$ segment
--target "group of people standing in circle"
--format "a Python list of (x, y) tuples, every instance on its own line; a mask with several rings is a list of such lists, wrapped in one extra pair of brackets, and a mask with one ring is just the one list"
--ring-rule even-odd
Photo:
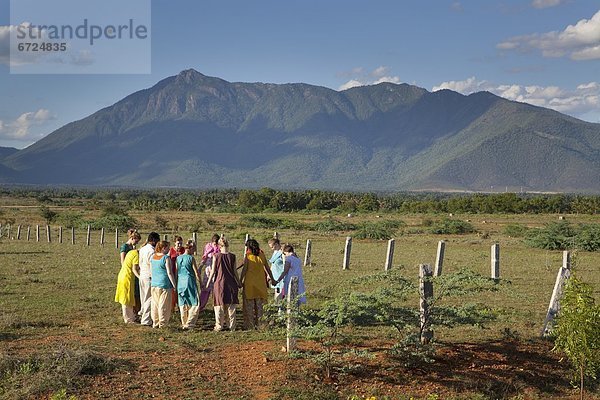
[(120, 248), (121, 269), (118, 275), (115, 302), (122, 304), (122, 315), (125, 323), (145, 325), (160, 328), (168, 324), (174, 307), (178, 307), (183, 330), (196, 328), (200, 311), (205, 308), (212, 294), (215, 319), (214, 331), (226, 329), (232, 331), (236, 329), (236, 312), (241, 289), (242, 295), (243, 329), (257, 329), (263, 313), (263, 308), (268, 300), (269, 287), (274, 291), (273, 300), (277, 303), (283, 303), (291, 277), (298, 276), (298, 305), (306, 302), (301, 260), (296, 255), (292, 246), (288, 244), (282, 246), (278, 238), (269, 239), (268, 244), (273, 253), (268, 261), (255, 238), (245, 242), (246, 250), (242, 263), (238, 265), (235, 254), (231, 253), (229, 240), (223, 235), (213, 235), (211, 241), (205, 245), (199, 264), (194, 256), (197, 244), (191, 239), (184, 244), (181, 236), (175, 236), (173, 247), (168, 241), (160, 240), (159, 233), (151, 232), (146, 241), (139, 249), (135, 248), (141, 240), (141, 235), (131, 228), (128, 232), (128, 240)]

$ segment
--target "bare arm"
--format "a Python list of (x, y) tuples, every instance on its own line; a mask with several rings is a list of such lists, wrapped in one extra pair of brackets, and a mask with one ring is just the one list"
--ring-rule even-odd
[(177, 286), (176, 282), (176, 278), (173, 273), (173, 271), (171, 267), (171, 261), (170, 257), (167, 257), (165, 261), (165, 265), (167, 274), (170, 281), (174, 288), (178, 287)]
[[(238, 268), (234, 268), (234, 277), (237, 285), (239, 286), (237, 287), (241, 287), (243, 286), (241, 281), (238, 275), (237, 269)], [(236, 263), (235, 262), (235, 255), (234, 257), (234, 261), (233, 263), (234, 267), (235, 267)]]
[(263, 268), (265, 272), (268, 276), (271, 282), (274, 282), (275, 280), (270, 270), (268, 263), (264, 254), (261, 254), (261, 259), (263, 264)]
[(284, 270), (280, 276), (278, 280), (275, 281), (275, 284), (281, 282), (288, 273), (291, 267), (289, 260), (286, 260), (284, 264)]
[(139, 264), (134, 264), (132, 267), (132, 271), (137, 278), (140, 279), (140, 268)]
[[(209, 275), (206, 284), (207, 287), (215, 278), (215, 273), (218, 262), (216, 256), (213, 256), (210, 274)], [(220, 262), (220, 257), (219, 260)]]
[(240, 281), (241, 285), (243, 286), (245, 280), (245, 276), (248, 268), (248, 261), (247, 257), (245, 257), (241, 274)]
[(200, 271), (195, 258), (193, 256), (192, 259), (192, 264), (193, 270), (195, 274), (197, 280), (200, 280)]

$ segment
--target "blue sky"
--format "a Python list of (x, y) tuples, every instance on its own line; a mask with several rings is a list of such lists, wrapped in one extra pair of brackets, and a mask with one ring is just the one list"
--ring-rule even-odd
[[(506, 98), (551, 108), (591, 122), (600, 122), (600, 3), (596, 0), (533, 0), (511, 1), (382, 0), (258, 1), (151, 0), (151, 74), (10, 74), (9, 31), (18, 23), (10, 19), (10, 0), (0, 0), (0, 146), (25, 147), (69, 122), (83, 118), (135, 91), (149, 87), (162, 79), (189, 68), (233, 82), (303, 82), (339, 90), (353, 86), (371, 84), (384, 81), (413, 84), (431, 91), (447, 88), (466, 94), (487, 89)], [(117, 65), (123, 57), (115, 54), (113, 62)], [(27, 0), (50, 3), (45, 0)]]

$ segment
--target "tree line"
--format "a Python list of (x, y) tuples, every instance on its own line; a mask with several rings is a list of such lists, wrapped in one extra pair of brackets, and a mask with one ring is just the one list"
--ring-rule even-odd
[(245, 189), (217, 189), (213, 190), (159, 189), (145, 190), (139, 189), (25, 188), (0, 188), (0, 195), (8, 197), (35, 198), (42, 204), (65, 205), (73, 205), (74, 201), (90, 207), (101, 206), (107, 203), (118, 204), (131, 210), (150, 211), (165, 210), (231, 212), (245, 213), (269, 211), (284, 212), (331, 210), (346, 212), (456, 213), (532, 213), (536, 214), (553, 213), (596, 214), (600, 211), (600, 195), (564, 194), (497, 193), (418, 193), (412, 192), (382, 193), (340, 192), (320, 190), (289, 191), (264, 188), (255, 190)]

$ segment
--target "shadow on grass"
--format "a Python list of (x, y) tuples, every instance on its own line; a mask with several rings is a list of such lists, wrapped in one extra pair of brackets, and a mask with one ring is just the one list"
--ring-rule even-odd
[(567, 364), (559, 364), (559, 356), (551, 352), (552, 344), (544, 340), (521, 341), (513, 340), (503, 340), (478, 343), (440, 344), (433, 363), (416, 365), (409, 368), (403, 366), (401, 361), (387, 354), (385, 365), (370, 365), (366, 362), (354, 371), (346, 369), (348, 376), (361, 381), (378, 381), (393, 385), (406, 385), (407, 379), (415, 385), (431, 385), (440, 386), (457, 393), (477, 393), (497, 399), (510, 398), (528, 391), (532, 391), (546, 395), (562, 395), (570, 386), (570, 375)]
[(18, 339), (21, 336), (12, 333), (0, 332), (0, 341), (10, 341)]
[(14, 251), (0, 252), (0, 255), (20, 255), (39, 254), (48, 254), (51, 252), (42, 250), (43, 251)]
[(31, 322), (23, 321), (16, 321), (11, 327), (16, 329), (25, 328), (53, 328), (68, 327), (69, 324), (51, 321), (35, 321)]

